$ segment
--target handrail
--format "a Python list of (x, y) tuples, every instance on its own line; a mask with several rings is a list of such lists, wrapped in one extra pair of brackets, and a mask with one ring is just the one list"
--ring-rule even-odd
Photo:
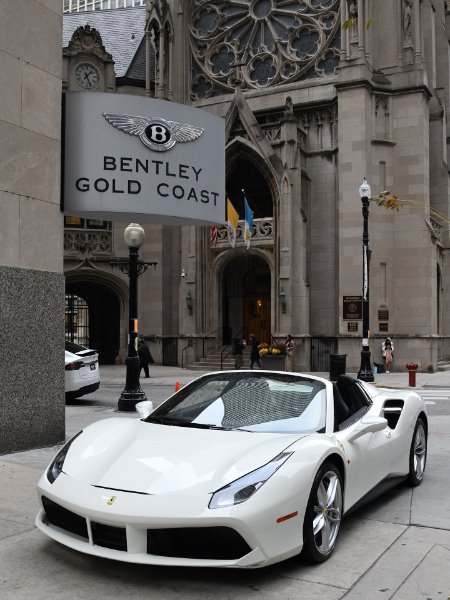
[(205, 339), (223, 330), (223, 327), (220, 327), (215, 330), (209, 333), (202, 337), (202, 358), (205, 358)]
[(188, 345), (183, 348), (182, 351), (182, 363), (181, 367), (184, 368), (184, 353), (188, 348), (192, 347), (193, 343), (192, 337), (191, 339), (190, 337), (188, 340)]
[(286, 341), (279, 342), (271, 333), (271, 345), (273, 346), (275, 344), (281, 345), (282, 343), (284, 346), (285, 342)]
[[(221, 353), (221, 365), (220, 369), (222, 372), (223, 368), (223, 363), (224, 359), (228, 357), (230, 353), (230, 350), (224, 355), (225, 350), (230, 348), (230, 345), (232, 348), (233, 343), (231, 344), (223, 346)], [(244, 328), (240, 328), (242, 329), (235, 335), (233, 339), (237, 337), (243, 337), (242, 335), (244, 331)]]
[(222, 372), (223, 368), (223, 362), (225, 358), (227, 358), (230, 352), (228, 349), (228, 351), (225, 355), (223, 354), (225, 350), (229, 348), (230, 345), (227, 345), (223, 347), (221, 353), (221, 360), (220, 369)]

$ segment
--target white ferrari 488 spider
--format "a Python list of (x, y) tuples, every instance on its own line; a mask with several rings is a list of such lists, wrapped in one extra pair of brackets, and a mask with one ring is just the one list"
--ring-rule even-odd
[(97, 556), (135, 563), (163, 565), (255, 568), (271, 564), (301, 553), (316, 563), (326, 560), (336, 547), (342, 516), (383, 490), (403, 480), (417, 487), (423, 479), (427, 453), (428, 420), (424, 403), (415, 391), (380, 389), (342, 374), (334, 384), (323, 378), (300, 374), (242, 370), (203, 375), (176, 393), (154, 410), (150, 401), (137, 406), (141, 418), (109, 418), (88, 426), (62, 448), (38, 482), (38, 493), (42, 507), (35, 523), (49, 537), (76, 550)]

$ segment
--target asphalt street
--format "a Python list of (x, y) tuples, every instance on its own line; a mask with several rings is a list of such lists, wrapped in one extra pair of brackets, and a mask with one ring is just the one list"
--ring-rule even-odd
[[(426, 476), (422, 485), (413, 490), (400, 486), (345, 519), (336, 551), (330, 560), (321, 565), (307, 565), (298, 557), (262, 570), (249, 571), (150, 567), (121, 563), (79, 554), (46, 538), (34, 525), (38, 504), (35, 488), (37, 480), (60, 446), (0, 456), (0, 600), (60, 600), (109, 600), (113, 598), (142, 599), (216, 599), (254, 598), (283, 600), (346, 599), (442, 600), (450, 597), (450, 409), (450, 373), (417, 374), (417, 391), (422, 394), (427, 404), (430, 422), (429, 450)], [(106, 418), (117, 417), (117, 401), (124, 386), (126, 368), (120, 366), (102, 368), (102, 385), (97, 392), (66, 405), (66, 438), (70, 437), (89, 423)], [(171, 367), (152, 367), (152, 377), (141, 381), (147, 397), (157, 405), (174, 391), (176, 381), (183, 385), (195, 377), (197, 373)], [(407, 387), (408, 379), (406, 372), (376, 376), (376, 385), (396, 388)], [(136, 418), (135, 413), (119, 413), (125, 418)]]

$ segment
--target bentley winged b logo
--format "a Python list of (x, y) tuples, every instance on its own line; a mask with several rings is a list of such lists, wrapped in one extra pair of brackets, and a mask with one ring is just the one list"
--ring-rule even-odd
[(189, 142), (195, 140), (203, 134), (204, 129), (187, 124), (182, 124), (157, 117), (148, 117), (102, 113), (104, 117), (111, 125), (128, 134), (138, 136), (143, 144), (153, 150), (159, 152), (163, 152), (169, 150), (178, 142)]

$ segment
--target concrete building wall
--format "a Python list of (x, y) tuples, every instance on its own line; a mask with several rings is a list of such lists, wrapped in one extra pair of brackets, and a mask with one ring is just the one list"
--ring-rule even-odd
[(62, 241), (63, 229), (60, 201), (61, 26), (62, 20), (62, 3), (58, 0), (4, 0), (0, 22), (0, 338), (1, 357), (0, 366), (0, 453), (54, 444), (64, 439), (64, 290)]

